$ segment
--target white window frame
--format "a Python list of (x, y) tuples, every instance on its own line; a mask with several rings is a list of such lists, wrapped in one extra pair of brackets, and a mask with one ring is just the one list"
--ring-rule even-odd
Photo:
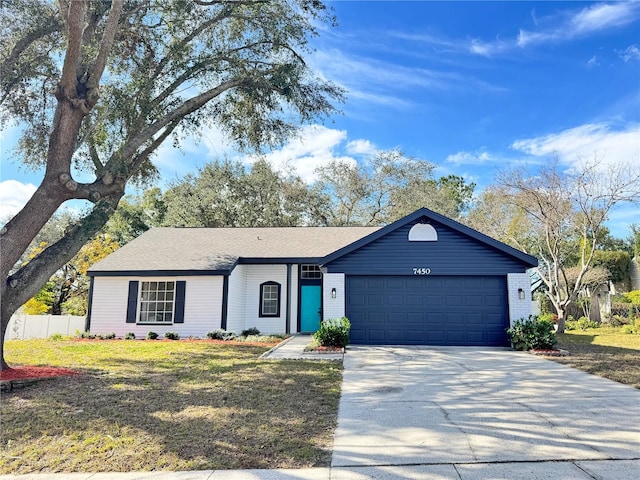
[[(138, 309), (137, 324), (148, 325), (173, 325), (175, 318), (175, 310), (177, 282), (173, 280), (142, 280), (140, 283), (138, 303)], [(152, 312), (156, 319), (150, 319), (149, 316)], [(148, 306), (154, 305), (154, 310), (149, 310)], [(163, 320), (158, 320), (158, 315), (162, 315)], [(164, 289), (160, 290), (160, 284), (164, 284)], [(165, 288), (170, 284), (172, 285), (172, 289)], [(163, 309), (157, 309), (161, 303)], [(148, 285), (147, 291), (145, 293), (145, 285)], [(143, 305), (148, 305), (145, 311)], [(170, 320), (165, 320), (168, 314)], [(155, 290), (150, 289), (155, 285)], [(144, 298), (146, 293), (149, 298)]]
[[(259, 299), (259, 317), (280, 317), (281, 297), (281, 286), (278, 282), (271, 281), (260, 284)], [(275, 312), (265, 312), (265, 301), (274, 302), (275, 300)], [(269, 288), (269, 292), (265, 291)], [(275, 292), (271, 291), (275, 288)]]

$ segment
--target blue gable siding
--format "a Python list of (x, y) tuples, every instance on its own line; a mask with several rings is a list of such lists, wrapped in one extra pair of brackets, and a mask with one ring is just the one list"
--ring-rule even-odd
[(329, 273), (344, 273), (348, 275), (414, 275), (413, 268), (430, 268), (430, 275), (502, 275), (523, 272), (530, 267), (526, 263), (496, 248), (435, 221), (428, 221), (438, 232), (438, 240), (434, 242), (408, 242), (408, 232), (417, 221), (406, 224), (371, 242), (324, 265)]

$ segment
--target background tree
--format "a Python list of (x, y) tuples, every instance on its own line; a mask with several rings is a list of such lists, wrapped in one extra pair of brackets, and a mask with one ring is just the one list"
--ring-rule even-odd
[(174, 182), (167, 191), (163, 201), (166, 206), (166, 214), (163, 222), (165, 226), (222, 227), (298, 226), (318, 224), (316, 218), (321, 207), (321, 198), (315, 189), (306, 185), (295, 173), (284, 174), (276, 171), (266, 160), (257, 160), (248, 171), (240, 162), (225, 161), (208, 163), (195, 174), (191, 174), (179, 181)]
[[(527, 222), (520, 224), (519, 247), (531, 254), (537, 256), (541, 262), (537, 270), (546, 287), (546, 292), (558, 315), (558, 331), (563, 333), (567, 306), (574, 302), (583, 287), (585, 276), (592, 266), (594, 255), (603, 236), (603, 224), (614, 206), (622, 202), (637, 202), (640, 198), (640, 172), (630, 164), (603, 165), (596, 159), (578, 166), (575, 171), (562, 171), (557, 161), (551, 162), (533, 176), (522, 168), (507, 170), (499, 175), (498, 182), (502, 200), (517, 216), (526, 217)], [(567, 269), (577, 264), (575, 281), (570, 281)]]
[(120, 246), (123, 246), (143, 233), (152, 227), (159, 226), (163, 224), (167, 209), (162, 191), (157, 186), (144, 191), (141, 196), (132, 196), (128, 195), (121, 199), (115, 212), (110, 218), (102, 231), (110, 236), (111, 239)]
[(317, 169), (319, 178), (317, 186), (325, 196), (325, 202), (329, 205), (322, 220), (325, 224), (337, 226), (350, 225), (386, 225), (422, 207), (426, 207), (457, 220), (469, 206), (475, 185), (465, 183), (462, 178), (453, 175), (435, 180), (433, 176), (435, 165), (427, 161), (406, 156), (399, 150), (377, 151), (360, 164), (337, 160)]
[[(334, 19), (319, 0), (224, 1), (180, 0), (125, 2), (121, 0), (102, 2), (83, 0), (34, 0), (4, 3), (0, 10), (1, 38), (0, 63), (2, 123), (19, 122), (24, 128), (18, 150), (24, 163), (45, 169), (44, 179), (26, 206), (0, 230), (1, 347), (11, 314), (38, 291), (55, 272), (70, 260), (105, 224), (114, 211), (129, 181), (148, 178), (157, 172), (151, 160), (158, 147), (173, 134), (178, 142), (182, 131), (191, 133), (204, 125), (216, 125), (241, 148), (259, 149), (280, 144), (301, 124), (334, 112), (333, 102), (342, 98), (342, 90), (311, 72), (303, 58), (308, 49), (308, 39), (322, 22), (332, 24)], [(63, 203), (74, 198), (87, 201), (92, 208), (68, 229), (63, 237), (22, 267), (15, 265), (43, 226)], [(80, 182), (79, 169), (93, 180)], [(8, 368), (0, 350), (1, 368)]]

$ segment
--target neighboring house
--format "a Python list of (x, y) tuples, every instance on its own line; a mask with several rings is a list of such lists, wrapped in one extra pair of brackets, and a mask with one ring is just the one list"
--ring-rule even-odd
[(506, 330), (510, 323), (531, 313), (530, 280), (526, 270), (537, 265), (537, 259), (427, 209), (421, 209), (385, 227), (195, 228), (153, 228), (90, 268), (92, 282), (87, 326), (94, 333), (115, 332), (119, 337), (133, 331), (140, 339), (150, 330), (157, 332), (176, 331), (182, 336), (204, 337), (207, 332), (220, 328), (237, 333), (254, 326), (263, 333), (315, 332), (323, 319), (347, 316), (351, 322), (351, 342), (362, 344), (507, 345)]

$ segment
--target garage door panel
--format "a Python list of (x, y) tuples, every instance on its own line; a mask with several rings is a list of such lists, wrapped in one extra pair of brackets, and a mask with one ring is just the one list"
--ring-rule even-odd
[(347, 276), (347, 314), (352, 324), (352, 342), (363, 344), (421, 344), (444, 345), (507, 345), (506, 281), (503, 277), (389, 276)]
[(450, 295), (445, 295), (444, 300), (446, 308), (447, 307), (452, 307), (454, 308), (463, 305), (463, 296), (462, 294), (458, 295), (454, 295), (448, 294)]
[(431, 307), (429, 310), (434, 310), (436, 306), (437, 307), (441, 307), (444, 306), (444, 302), (442, 296), (438, 296), (432, 295), (427, 294), (425, 298), (425, 305)]
[(378, 326), (382, 326), (385, 324), (386, 320), (386, 315), (382, 312), (372, 312), (368, 314), (368, 321), (370, 325)]
[(387, 296), (387, 300), (389, 305), (403, 305), (404, 303), (404, 296), (399, 294), (395, 295), (389, 295)]

